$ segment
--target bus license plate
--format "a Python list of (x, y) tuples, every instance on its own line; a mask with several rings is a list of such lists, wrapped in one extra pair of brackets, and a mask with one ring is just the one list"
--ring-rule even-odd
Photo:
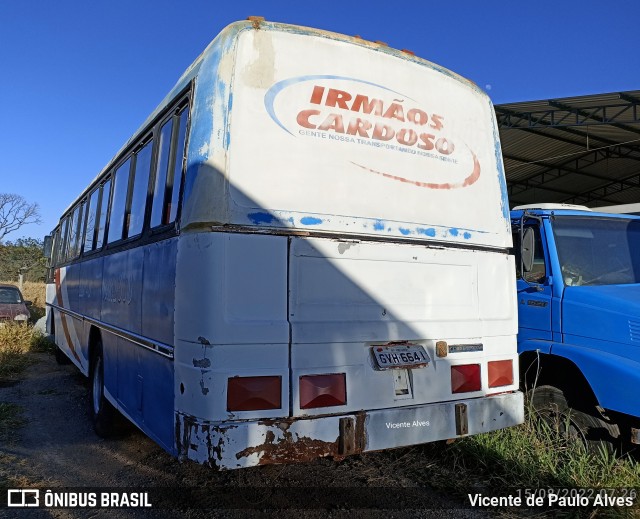
[(429, 362), (429, 358), (422, 345), (412, 344), (402, 344), (404, 345), (384, 346), (375, 346), (373, 349), (374, 356), (378, 369), (384, 370), (389, 369), (408, 369), (425, 367)]

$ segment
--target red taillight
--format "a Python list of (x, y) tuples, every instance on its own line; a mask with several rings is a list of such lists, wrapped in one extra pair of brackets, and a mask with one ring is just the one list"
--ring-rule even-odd
[(457, 365), (451, 366), (451, 385), (452, 393), (459, 393), (477, 391), (481, 389), (480, 364), (470, 364), (468, 365)]
[(236, 377), (228, 379), (227, 394), (227, 411), (244, 411), (277, 409), (281, 409), (281, 377), (277, 376), (260, 376), (258, 377)]
[(300, 391), (300, 408), (304, 409), (345, 405), (346, 403), (346, 378), (344, 373), (336, 374), (308, 375), (300, 377), (299, 387)]
[(513, 383), (513, 364), (512, 360), (502, 360), (500, 361), (492, 361), (488, 362), (488, 383), (490, 388), (512, 385)]

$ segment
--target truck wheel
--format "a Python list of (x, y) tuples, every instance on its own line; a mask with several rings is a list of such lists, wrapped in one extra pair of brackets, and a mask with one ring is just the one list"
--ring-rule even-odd
[(607, 422), (596, 415), (597, 411), (594, 407), (592, 415), (569, 406), (565, 394), (556, 387), (544, 385), (529, 391), (529, 401), (531, 406), (536, 412), (538, 416), (568, 440), (575, 439), (581, 441), (587, 451), (592, 454), (597, 454), (603, 447), (608, 454), (615, 453), (615, 445), (620, 435), (618, 426)]
[(105, 438), (114, 437), (122, 434), (125, 430), (125, 420), (109, 401), (104, 397), (104, 364), (101, 339), (95, 344), (96, 352), (93, 357), (90, 371), (91, 389), (91, 414), (95, 432), (101, 437)]

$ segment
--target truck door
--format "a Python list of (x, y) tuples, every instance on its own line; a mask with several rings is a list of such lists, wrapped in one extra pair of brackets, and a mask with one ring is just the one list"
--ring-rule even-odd
[[(552, 340), (551, 314), (552, 302), (552, 288), (549, 282), (549, 264), (546, 243), (543, 229), (536, 223), (526, 224), (524, 229), (531, 227), (534, 232), (535, 253), (533, 266), (532, 270), (523, 274), (520, 270), (520, 264), (517, 260), (518, 317), (519, 323), (518, 341), (534, 339), (541, 340)], [(514, 226), (514, 243), (519, 251), (520, 243), (518, 226)]]

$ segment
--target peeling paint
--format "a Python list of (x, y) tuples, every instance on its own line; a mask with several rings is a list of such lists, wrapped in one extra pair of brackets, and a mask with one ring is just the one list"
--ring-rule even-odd
[(321, 457), (334, 456), (338, 454), (339, 435), (334, 442), (327, 442), (295, 434), (289, 430), (291, 423), (285, 423), (285, 427), (280, 437), (276, 437), (273, 431), (267, 431), (264, 442), (260, 445), (245, 448), (235, 455), (237, 460), (254, 455), (259, 455), (258, 465), (287, 462), (308, 461)]
[(254, 212), (256, 213), (251, 213), (247, 215), (250, 221), (256, 225), (269, 224), (273, 223), (276, 219), (272, 214), (264, 212)]
[(338, 250), (339, 254), (344, 254), (344, 252), (345, 252), (354, 245), (354, 243), (348, 242), (342, 242), (338, 244)]
[(193, 366), (197, 368), (208, 368), (211, 366), (211, 362), (209, 358), (205, 358), (201, 359), (193, 359)]
[(318, 225), (323, 223), (323, 220), (319, 218), (307, 216), (308, 217), (305, 217), (301, 218), (300, 222), (304, 225)]
[(421, 234), (430, 237), (435, 237), (436, 235), (436, 230), (433, 228), (418, 228), (416, 233)]
[(312, 421), (300, 420), (294, 418), (261, 420), (254, 425), (255, 429), (251, 435), (252, 441), (247, 442), (244, 424), (235, 424), (217, 425), (207, 422), (202, 423), (197, 417), (176, 413), (176, 445), (180, 459), (188, 458), (200, 463), (222, 469), (228, 469), (276, 463), (303, 462), (311, 461), (319, 457), (330, 456), (340, 460), (347, 455), (361, 453), (366, 444), (364, 422), (365, 414), (357, 415), (346, 418), (352, 421), (356, 435), (347, 452), (340, 452), (341, 434), (338, 419), (332, 419), (322, 433), (311, 426)]

